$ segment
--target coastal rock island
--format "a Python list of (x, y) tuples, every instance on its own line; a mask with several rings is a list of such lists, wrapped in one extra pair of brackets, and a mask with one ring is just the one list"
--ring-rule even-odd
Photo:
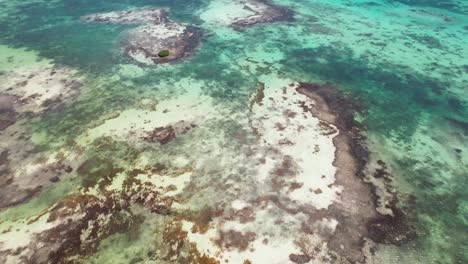
[[(123, 11), (118, 11), (106, 13), (100, 13), (81, 17), (81, 21), (86, 22), (111, 23), (134, 25), (139, 25), (129, 32), (122, 42), (122, 47), (125, 54), (141, 64), (152, 65), (172, 61), (187, 56), (198, 44), (202, 32), (194, 27), (180, 24), (169, 20), (167, 11), (163, 9), (157, 9), (151, 8), (149, 9), (139, 9)], [(168, 51), (168, 56), (160, 56), (160, 51)]]

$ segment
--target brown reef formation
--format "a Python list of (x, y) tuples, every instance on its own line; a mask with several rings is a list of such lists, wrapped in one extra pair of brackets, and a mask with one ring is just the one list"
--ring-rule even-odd
[[(140, 25), (129, 32), (122, 42), (124, 53), (138, 62), (148, 65), (158, 64), (175, 60), (187, 56), (197, 47), (202, 32), (197, 28), (176, 23), (168, 19), (168, 14), (166, 10), (150, 8), (151, 9), (139, 9), (95, 14), (81, 17), (81, 21), (86, 22), (114, 23), (136, 25)], [(169, 51), (169, 56), (160, 56), (160, 51)]]
[[(383, 215), (376, 211), (379, 197), (376, 192), (376, 187), (365, 180), (369, 157), (369, 153), (365, 144), (365, 138), (354, 118), (355, 113), (361, 111), (359, 106), (339, 93), (336, 88), (328, 84), (311, 84), (303, 83), (296, 89), (301, 93), (313, 99), (316, 103), (314, 107), (303, 109), (309, 111), (321, 120), (336, 126), (341, 132), (333, 139), (336, 149), (334, 165), (337, 167), (336, 178), (337, 183), (345, 188), (340, 197), (340, 201), (333, 204), (329, 210), (328, 214), (339, 220), (335, 233), (329, 238), (328, 247), (350, 262), (362, 262), (371, 257), (370, 253), (363, 250), (365, 240), (369, 239), (376, 243), (393, 244), (398, 245), (415, 238), (416, 232), (412, 220), (409, 215), (396, 206), (397, 198), (394, 194), (386, 207), (394, 213), (390, 215)], [(383, 175), (390, 176), (384, 168), (380, 168), (372, 175), (378, 177)]]

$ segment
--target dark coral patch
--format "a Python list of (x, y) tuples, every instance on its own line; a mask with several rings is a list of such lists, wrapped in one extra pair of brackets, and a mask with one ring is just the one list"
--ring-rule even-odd
[(175, 138), (176, 136), (175, 129), (171, 126), (167, 126), (169, 127), (160, 127), (156, 128), (152, 131), (147, 133), (142, 139), (148, 142), (158, 142), (162, 144), (165, 144), (169, 142)]

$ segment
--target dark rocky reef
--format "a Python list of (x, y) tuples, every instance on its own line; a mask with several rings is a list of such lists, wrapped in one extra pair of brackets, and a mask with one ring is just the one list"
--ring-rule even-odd
[(176, 133), (173, 127), (171, 126), (167, 126), (169, 127), (161, 127), (157, 128), (152, 131), (147, 133), (142, 139), (148, 142), (158, 142), (162, 144), (165, 144), (169, 142), (176, 137)]
[[(415, 230), (411, 219), (408, 214), (397, 207), (397, 196), (393, 196), (389, 206), (394, 215), (383, 215), (376, 211), (378, 197), (376, 191), (377, 187), (365, 181), (366, 171), (369, 161), (369, 152), (366, 146), (366, 139), (362, 132), (363, 127), (354, 120), (354, 113), (364, 111), (358, 104), (344, 96), (333, 85), (325, 84), (313, 84), (303, 83), (296, 89), (301, 93), (313, 99), (317, 104), (312, 108), (305, 108), (304, 111), (309, 111), (321, 120), (334, 125), (341, 131), (333, 140), (337, 150), (334, 164), (337, 168), (336, 177), (337, 183), (345, 188), (341, 195), (341, 202), (333, 204), (329, 209), (329, 215), (337, 219), (339, 223), (336, 228), (336, 232), (329, 238), (328, 247), (339, 255), (352, 262), (361, 262), (366, 258), (362, 250), (365, 237), (377, 243), (392, 244), (398, 245), (404, 242), (415, 238)], [(378, 176), (386, 172), (378, 171)]]

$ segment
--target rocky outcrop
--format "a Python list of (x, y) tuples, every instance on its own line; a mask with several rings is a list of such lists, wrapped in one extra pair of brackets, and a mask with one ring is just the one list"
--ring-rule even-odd
[[(201, 35), (201, 31), (193, 27), (180, 24), (170, 21), (167, 16), (167, 12), (163, 9), (135, 9), (137, 10), (122, 11), (89, 15), (81, 17), (81, 21), (88, 22), (114, 23), (140, 25), (129, 33), (122, 42), (122, 47), (125, 54), (141, 64), (152, 65), (172, 61), (187, 56), (198, 44)], [(168, 56), (159, 56), (160, 51), (168, 51)]]
[(147, 133), (143, 138), (145, 141), (150, 142), (158, 142), (162, 144), (165, 144), (175, 138), (176, 134), (174, 129), (171, 125), (167, 127), (161, 127), (157, 128), (152, 131)]

